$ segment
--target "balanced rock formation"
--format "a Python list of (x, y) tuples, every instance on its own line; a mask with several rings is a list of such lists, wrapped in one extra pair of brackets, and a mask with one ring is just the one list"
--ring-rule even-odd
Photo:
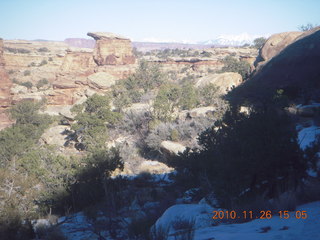
[(224, 72), (226, 73), (215, 74), (211, 74), (201, 78), (197, 81), (196, 86), (197, 87), (203, 87), (209, 84), (213, 84), (220, 88), (221, 93), (226, 93), (232, 89), (242, 83), (242, 77), (239, 73), (231, 72)]
[(135, 57), (133, 56), (131, 42), (129, 39), (122, 36), (111, 33), (95, 32), (89, 32), (87, 35), (94, 38), (96, 41), (96, 43), (93, 54), (93, 58), (97, 65), (101, 66), (106, 65), (118, 65), (135, 64)]

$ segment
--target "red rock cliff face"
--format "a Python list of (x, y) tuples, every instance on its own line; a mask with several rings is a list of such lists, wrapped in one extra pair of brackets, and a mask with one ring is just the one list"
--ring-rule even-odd
[(132, 53), (131, 41), (127, 38), (117, 35), (110, 33), (106, 33), (94, 32), (96, 33), (89, 32), (87, 35), (93, 37), (96, 41), (96, 43), (93, 54), (93, 58), (97, 65), (101, 66), (106, 65), (120, 65), (135, 64), (135, 58)]
[(10, 124), (10, 122), (8, 118), (5, 113), (5, 111), (11, 104), (10, 87), (11, 89), (12, 84), (5, 70), (5, 62), (3, 56), (3, 41), (4, 40), (0, 39), (0, 129), (2, 129)]

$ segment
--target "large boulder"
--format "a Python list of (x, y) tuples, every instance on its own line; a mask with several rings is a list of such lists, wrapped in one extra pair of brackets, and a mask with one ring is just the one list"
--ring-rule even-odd
[(260, 55), (262, 59), (262, 61), (266, 61), (270, 59), (276, 55), (280, 52), (286, 47), (295, 41), (302, 33), (303, 32), (283, 32), (285, 33), (281, 33), (275, 34), (269, 37), (263, 46), (260, 51)]
[(183, 145), (177, 142), (169, 141), (162, 141), (160, 145), (161, 150), (163, 151), (165, 155), (178, 155), (179, 153), (183, 153), (186, 149), (187, 148)]
[(293, 43), (289, 45), (260, 68), (256, 72), (250, 79), (246, 81), (229, 94), (229, 97), (234, 103), (241, 104), (248, 101), (252, 104), (266, 104), (270, 101), (274, 101), (274, 97), (278, 89), (283, 89), (285, 94), (292, 98), (296, 98), (299, 96), (305, 96), (305, 100), (314, 98), (314, 100), (318, 101), (320, 89), (320, 69), (319, 65), (320, 53), (320, 27), (317, 27), (299, 36)]
[(206, 76), (199, 79), (196, 83), (196, 87), (203, 87), (209, 84), (213, 84), (219, 87), (221, 91), (221, 93), (226, 93), (235, 87), (242, 83), (242, 77), (239, 73), (231, 72), (226, 72), (224, 73), (214, 74), (210, 74)]
[(69, 127), (58, 125), (59, 126), (54, 126), (46, 130), (45, 131), (42, 135), (40, 139), (45, 144), (52, 145), (56, 145), (60, 147), (63, 147), (66, 141), (67, 136), (66, 131), (69, 131), (70, 129)]
[(131, 42), (129, 39), (122, 36), (111, 33), (95, 32), (89, 32), (87, 35), (94, 38), (96, 41), (96, 43), (93, 54), (93, 58), (97, 65), (101, 66), (104, 65), (118, 65), (135, 64), (135, 58), (132, 53), (132, 49)]
[(107, 89), (109, 88), (116, 83), (116, 80), (119, 80), (116, 77), (106, 72), (98, 72), (88, 76), (88, 85), (94, 88), (103, 89)]

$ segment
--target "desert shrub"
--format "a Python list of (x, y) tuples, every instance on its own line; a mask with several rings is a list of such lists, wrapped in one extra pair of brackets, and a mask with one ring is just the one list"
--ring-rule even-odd
[(40, 64), (38, 65), (41, 66), (46, 65), (48, 63), (47, 60), (42, 60)]
[(42, 47), (36, 50), (39, 52), (49, 52), (50, 50), (46, 47)]
[(235, 58), (230, 56), (226, 56), (223, 60), (224, 65), (220, 72), (235, 72), (239, 73), (242, 77), (243, 79), (247, 79), (250, 72), (250, 65), (248, 62), (244, 61), (240, 61)]
[(13, 127), (7, 128), (0, 132), (0, 166), (2, 166), (12, 159), (21, 156), (33, 146), (38, 140), (43, 132), (45, 128), (47, 128), (52, 121), (52, 118), (47, 115), (41, 115), (37, 112), (44, 103), (35, 103), (30, 101), (26, 101), (18, 104), (12, 107), (9, 111), (10, 117), (16, 120), (16, 122)]
[(179, 107), (183, 110), (189, 110), (198, 106), (199, 102), (199, 98), (197, 89), (194, 86), (191, 82), (186, 82), (182, 87), (179, 102)]
[(41, 88), (49, 83), (49, 82), (46, 78), (42, 78), (44, 79), (39, 80), (36, 85), (36, 86), (38, 89)]
[(172, 222), (172, 226), (176, 231), (174, 235), (175, 239), (176, 240), (193, 240), (194, 236), (194, 231), (195, 219), (186, 219), (176, 218), (174, 222)]
[(161, 86), (159, 90), (158, 94), (155, 99), (153, 106), (153, 114), (154, 118), (164, 122), (173, 120), (172, 119), (172, 115), (174, 111), (179, 105), (179, 101), (181, 93), (181, 88), (177, 85), (172, 83), (168, 83)]
[(30, 53), (30, 50), (22, 48), (15, 48), (5, 47), (4, 49), (9, 52), (13, 53), (17, 53), (26, 54)]
[(267, 39), (263, 37), (259, 37), (259, 38), (254, 39), (253, 44), (255, 48), (259, 49), (263, 46)]
[(49, 56), (48, 61), (53, 61), (53, 59), (54, 58), (50, 57)]
[(307, 23), (307, 24), (299, 26), (298, 28), (299, 30), (304, 32), (307, 31), (308, 31), (318, 26), (315, 24)]
[(201, 52), (201, 55), (204, 57), (211, 57), (212, 55), (212, 53), (210, 52), (205, 51)]
[(15, 71), (11, 69), (11, 70), (8, 71), (8, 75), (9, 73), (10, 75), (14, 73), (15, 73)]
[(272, 198), (277, 196), (282, 193), (291, 189), (295, 189), (304, 176), (307, 164), (297, 142), (296, 133), (288, 118), (271, 110), (253, 112), (248, 116), (238, 113), (235, 109), (227, 112), (223, 120), (216, 122), (216, 130), (210, 128), (203, 132), (199, 138), (199, 143), (203, 150), (199, 152), (187, 152), (182, 156), (180, 160), (173, 160), (176, 166), (183, 165), (182, 169), (187, 169), (190, 174), (192, 179), (196, 178), (200, 181), (201, 177), (206, 176), (206, 181), (210, 183), (222, 207), (231, 208), (238, 204), (248, 202), (257, 195), (264, 194), (268, 198)]
[(180, 137), (179, 132), (177, 129), (174, 129), (171, 131), (170, 138), (172, 141), (179, 141)]
[(19, 85), (27, 87), (29, 89), (31, 89), (33, 87), (33, 83), (29, 81), (25, 81), (27, 82), (19, 82)]
[(96, 203), (104, 197), (110, 201), (111, 201), (110, 196), (115, 193), (110, 187), (110, 185), (108, 182), (111, 172), (118, 168), (123, 170), (123, 162), (120, 156), (118, 149), (113, 148), (107, 151), (104, 147), (99, 149), (95, 149), (95, 152), (89, 154), (86, 158), (82, 159), (83, 164), (81, 166), (76, 175), (76, 182), (71, 186), (71, 190), (72, 198), (78, 200), (74, 204), (74, 208), (81, 209), (90, 205)]
[(70, 110), (78, 115), (75, 116), (76, 123), (72, 125), (72, 129), (75, 130), (78, 137), (78, 146), (80, 146), (87, 150), (92, 151), (96, 148), (100, 148), (104, 146), (107, 139), (107, 127), (112, 126), (116, 123), (120, 121), (121, 117), (121, 113), (110, 111), (110, 100), (108, 96), (102, 96), (95, 94), (87, 99), (85, 103), (73, 106), (74, 107)]
[(138, 69), (135, 74), (132, 75), (123, 81), (124, 87), (128, 90), (132, 89), (133, 90), (139, 89), (143, 89), (145, 92), (152, 89), (159, 87), (166, 79), (166, 78), (165, 74), (161, 72), (160, 66), (157, 64), (148, 63), (147, 61), (140, 61)]
[(28, 66), (29, 67), (35, 67), (36, 66), (35, 62), (31, 62)]
[(23, 76), (30, 76), (31, 74), (32, 73), (28, 70), (25, 70), (23, 74), (25, 75)]

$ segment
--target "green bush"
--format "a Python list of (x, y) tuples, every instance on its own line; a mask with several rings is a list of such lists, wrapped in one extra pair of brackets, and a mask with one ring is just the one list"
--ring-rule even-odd
[(72, 125), (73, 130), (75, 130), (81, 139), (80, 145), (84, 145), (85, 149), (91, 151), (98, 147), (98, 148), (103, 147), (107, 138), (107, 127), (112, 126), (116, 123), (121, 119), (121, 113), (110, 111), (110, 100), (108, 96), (102, 96), (95, 94), (88, 98), (86, 102), (82, 104), (73, 106), (71, 111), (77, 113), (76, 118), (75, 116), (76, 123)]
[(49, 83), (49, 82), (46, 78), (42, 78), (44, 79), (39, 80), (36, 85), (36, 86), (38, 89), (41, 88)]
[(46, 47), (42, 47), (37, 50), (39, 52), (50, 52), (50, 50)]
[(153, 113), (154, 119), (160, 120), (165, 122), (170, 121), (174, 118), (173, 117), (172, 115), (174, 111), (179, 105), (179, 101), (181, 93), (181, 88), (177, 85), (172, 83), (168, 83), (160, 87), (158, 94), (155, 99), (153, 106)]
[(46, 65), (48, 63), (47, 60), (42, 60), (40, 64), (38, 65), (41, 66)]
[(25, 70), (23, 74), (25, 75), (23, 76), (30, 76), (31, 74), (32, 73), (28, 70)]
[(244, 61), (240, 61), (233, 57), (229, 56), (228, 56), (223, 59), (224, 66), (223, 67), (220, 71), (221, 73), (224, 72), (236, 72), (240, 74), (244, 80), (247, 79), (250, 72), (250, 65), (248, 62)]
[(27, 82), (20, 82), (18, 83), (19, 85), (27, 87), (29, 89), (31, 89), (33, 87), (33, 83), (29, 81), (25, 81)]
[(198, 106), (199, 104), (199, 98), (197, 89), (196, 89), (192, 83), (193, 82), (186, 82), (182, 87), (179, 102), (179, 107), (183, 110), (189, 110)]
[(255, 48), (259, 49), (263, 46), (267, 39), (263, 37), (258, 38), (254, 39), (253, 44)]
[(174, 165), (181, 169), (187, 168), (191, 179), (198, 179), (200, 183), (205, 176), (204, 184), (209, 182), (221, 206), (227, 208), (231, 208), (238, 204), (248, 203), (258, 195), (262, 195), (268, 198), (273, 198), (286, 191), (295, 189), (305, 176), (306, 172), (307, 162), (302, 153), (297, 142), (296, 131), (288, 118), (284, 115), (280, 115), (276, 112), (271, 110), (254, 112), (247, 116), (233, 110), (227, 112), (223, 120), (215, 123), (216, 130), (210, 128), (201, 134), (199, 138), (199, 143), (202, 148), (201, 152), (187, 152), (178, 160), (173, 160)]

